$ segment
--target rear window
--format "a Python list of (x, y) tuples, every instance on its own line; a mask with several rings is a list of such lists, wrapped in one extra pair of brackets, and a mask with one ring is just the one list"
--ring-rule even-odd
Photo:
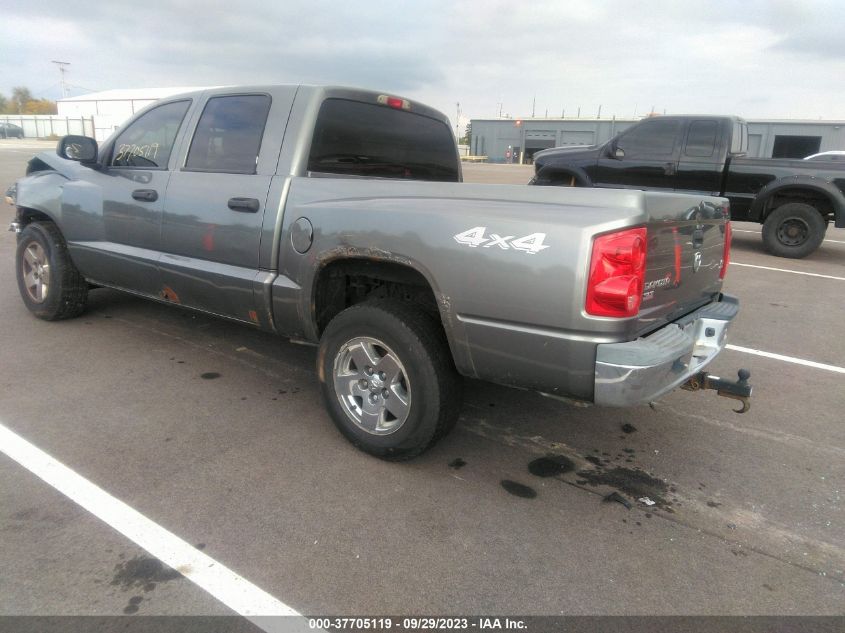
[(384, 106), (341, 99), (326, 99), (320, 108), (310, 152), (308, 170), (313, 172), (372, 177), (455, 182), (460, 179), (454, 140), (450, 128), (444, 123), (426, 116)]

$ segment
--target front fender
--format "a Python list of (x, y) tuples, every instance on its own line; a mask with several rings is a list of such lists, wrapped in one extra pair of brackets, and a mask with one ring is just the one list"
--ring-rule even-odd
[(569, 186), (569, 179), (574, 179), (574, 186), (585, 187), (592, 187), (593, 183), (586, 171), (582, 168), (574, 166), (560, 166), (552, 164), (540, 166), (530, 184), (535, 185), (554, 185), (563, 182)]
[(25, 225), (29, 220), (25, 217), (28, 210), (35, 211), (47, 216), (61, 228), (62, 220), (62, 196), (63, 188), (69, 179), (65, 176), (53, 170), (37, 171), (17, 181), (15, 203), (18, 209), (18, 221)]
[(750, 216), (758, 220), (764, 219), (764, 213), (767, 202), (775, 195), (787, 189), (805, 189), (822, 195), (830, 201), (834, 211), (835, 223), (836, 228), (845, 228), (845, 197), (837, 187), (831, 183), (813, 176), (803, 175), (796, 175), (781, 178), (771, 182), (761, 189), (751, 206)]

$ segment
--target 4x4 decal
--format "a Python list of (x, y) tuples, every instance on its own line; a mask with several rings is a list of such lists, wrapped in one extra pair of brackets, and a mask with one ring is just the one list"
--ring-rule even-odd
[(488, 237), (484, 235), (488, 227), (478, 226), (454, 235), (455, 242), (474, 248), (479, 247), (486, 248), (497, 247), (503, 250), (515, 249), (533, 255), (550, 247), (544, 243), (546, 233), (534, 233), (518, 238), (511, 235), (503, 236), (491, 232)]

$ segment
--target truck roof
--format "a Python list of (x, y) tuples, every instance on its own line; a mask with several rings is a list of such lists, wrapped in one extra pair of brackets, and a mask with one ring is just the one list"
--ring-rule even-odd
[(377, 102), (379, 97), (388, 97), (400, 99), (407, 103), (407, 107), (401, 108), (407, 111), (427, 116), (444, 122), (451, 127), (450, 121), (446, 115), (435, 109), (422, 103), (394, 93), (341, 85), (299, 84), (262, 84), (258, 85), (233, 85), (199, 89), (184, 92), (167, 96), (165, 100), (177, 100), (181, 98), (194, 97), (207, 93), (213, 94), (218, 93), (224, 94), (241, 93), (270, 93), (280, 90), (295, 90), (298, 96), (321, 101), (327, 98), (343, 98), (366, 102)]
[(669, 119), (681, 119), (685, 120), (692, 119), (701, 119), (724, 120), (735, 122), (746, 123), (745, 119), (735, 115), (724, 115), (702, 114), (673, 114), (671, 115), (658, 115), (652, 118)]

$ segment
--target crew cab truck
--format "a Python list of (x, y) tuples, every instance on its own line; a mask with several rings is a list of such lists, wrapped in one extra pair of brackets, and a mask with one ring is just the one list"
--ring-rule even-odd
[(37, 155), (9, 194), (17, 214), (11, 228), (17, 232), (16, 275), (23, 303), (36, 316), (50, 321), (80, 315), (91, 287), (108, 287), (238, 321), (251, 327), (319, 345), (316, 370), (328, 412), (340, 431), (358, 447), (379, 457), (397, 460), (417, 456), (454, 426), (460, 407), (462, 375), (603, 405), (628, 406), (651, 401), (678, 386), (708, 386), (746, 400), (751, 391), (747, 383), (704, 377), (703, 370), (722, 348), (739, 303), (720, 292), (730, 244), (727, 201), (711, 196), (582, 189), (562, 192), (534, 187), (465, 184), (447, 117), (408, 99), (361, 90), (300, 85), (223, 88), (195, 92), (159, 101), (137, 114), (100, 147), (92, 138), (64, 136), (55, 152)]
[(828, 222), (833, 220), (837, 228), (845, 227), (845, 164), (804, 160), (747, 158), (748, 135), (746, 121), (734, 116), (658, 116), (641, 121), (600, 146), (551, 148), (535, 154), (535, 174), (531, 184), (588, 187), (632, 188), (659, 191), (677, 191), (726, 197), (731, 202), (731, 219), (763, 223), (762, 236), (764, 248), (773, 255), (790, 258), (803, 258), (815, 251), (823, 241)]

